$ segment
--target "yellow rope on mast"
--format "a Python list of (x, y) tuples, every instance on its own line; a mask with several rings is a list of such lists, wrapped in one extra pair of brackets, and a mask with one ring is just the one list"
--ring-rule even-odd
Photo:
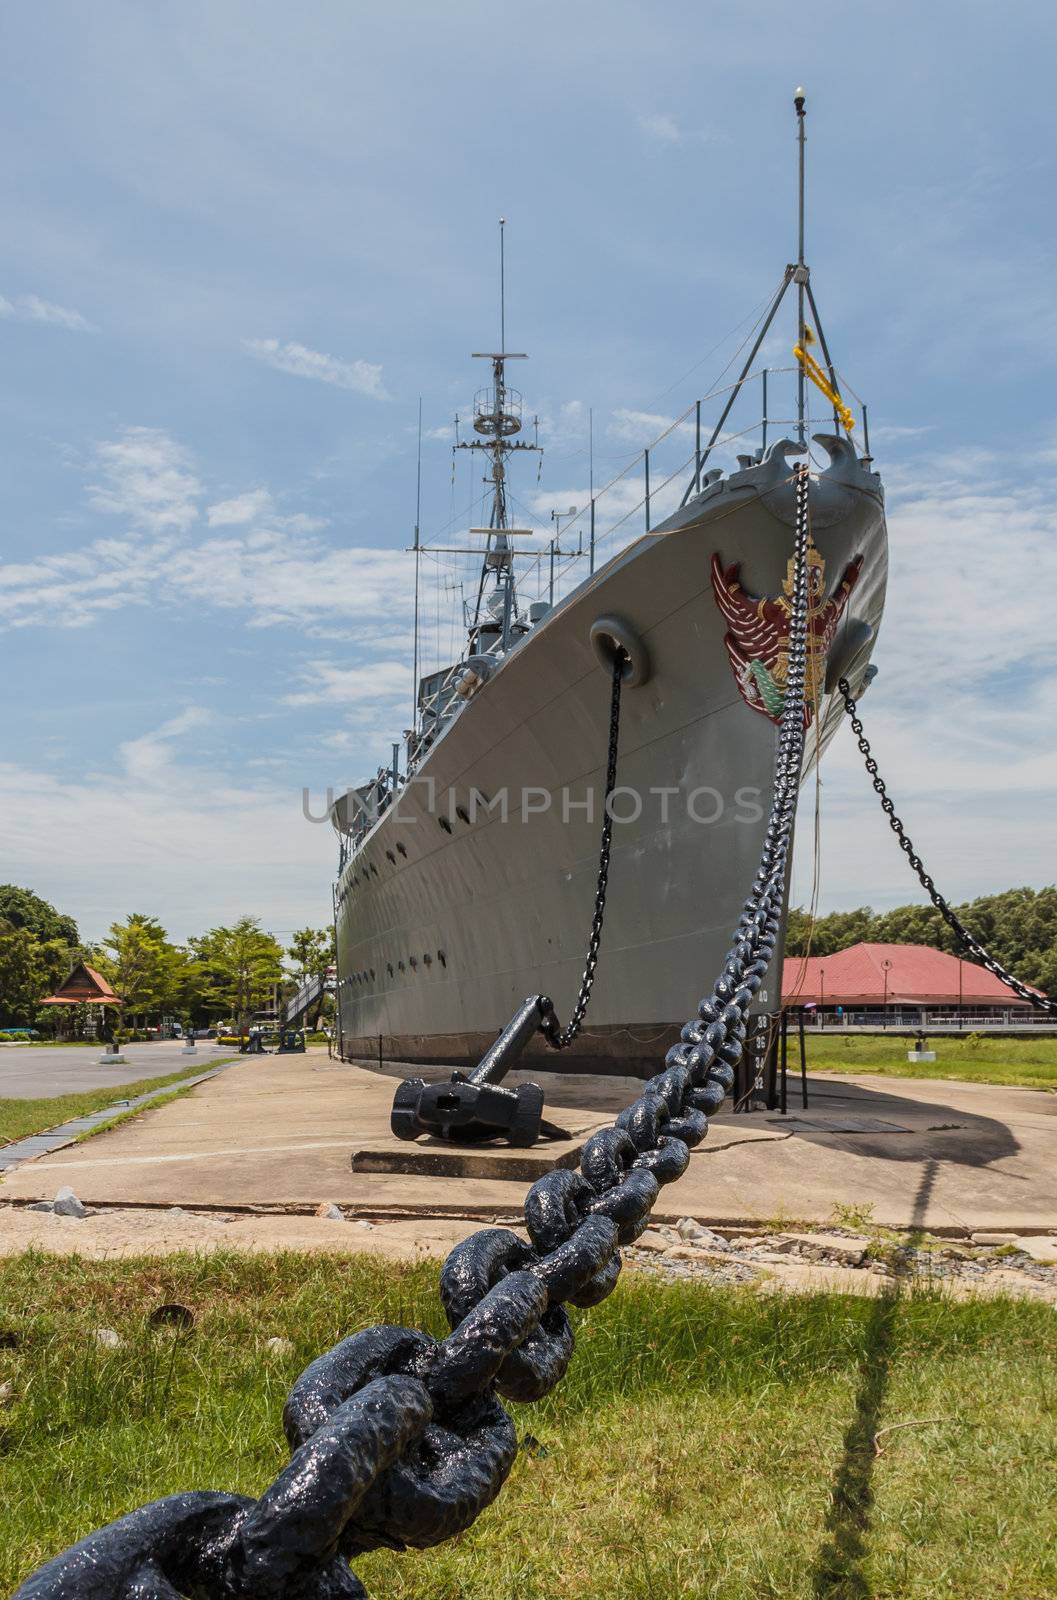
[(811, 328), (805, 323), (803, 327), (803, 346), (799, 343), (793, 346), (793, 354), (805, 374), (830, 401), (846, 431), (851, 432), (855, 425), (854, 417), (837, 390), (833, 387), (822, 368), (804, 346), (815, 342), (815, 336)]

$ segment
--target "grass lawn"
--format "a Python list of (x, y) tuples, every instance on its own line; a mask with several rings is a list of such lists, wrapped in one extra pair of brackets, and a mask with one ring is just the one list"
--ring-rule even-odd
[[(428, 1552), (373, 1552), (355, 1564), (375, 1600), (714, 1600), (890, 1600), (894, 1597), (1032, 1600), (1057, 1595), (1057, 1370), (1050, 1305), (1008, 1301), (947, 1302), (938, 1297), (761, 1296), (689, 1283), (665, 1285), (629, 1274), (604, 1306), (574, 1315), (580, 1332), (573, 1368), (552, 1396), (538, 1405), (513, 1408), (524, 1449), (499, 1500), (457, 1541)], [(0, 1379), (13, 1387), (2, 1417), (0, 1587), (5, 1594), (37, 1565), (95, 1527), (154, 1497), (199, 1486), (259, 1494), (286, 1461), (279, 1418), (288, 1386), (307, 1361), (340, 1337), (381, 1319), (442, 1332), (434, 1264), (406, 1266), (371, 1257), (256, 1256), (94, 1262), (32, 1254), (0, 1262), (0, 1327), (19, 1332), (17, 1348), (0, 1350)], [(199, 1320), (188, 1334), (151, 1334), (144, 1319), (151, 1306), (171, 1298), (193, 1307)], [(120, 1331), (123, 1348), (101, 1349), (85, 1334), (101, 1324)], [(275, 1334), (293, 1341), (293, 1353), (273, 1355), (263, 1345)]]
[(93, 1112), (105, 1109), (119, 1099), (132, 1098), (143, 1093), (199, 1075), (230, 1058), (218, 1058), (186, 1067), (175, 1073), (133, 1081), (125, 1084), (43, 1099), (0, 1098), (0, 1145), (55, 1127), (68, 1120)]
[[(810, 1071), (875, 1072), (904, 1077), (952, 1079), (1037, 1088), (1057, 1089), (1057, 1036), (1023, 1039), (1008, 1039), (985, 1035), (958, 1037), (937, 1034), (929, 1036), (929, 1048), (936, 1050), (937, 1062), (919, 1065), (907, 1062), (907, 1051), (914, 1046), (912, 1038), (855, 1035), (824, 1031), (821, 1035), (807, 1028), (807, 1054)], [(790, 1067), (799, 1060), (795, 1045), (795, 1034), (790, 1035)]]

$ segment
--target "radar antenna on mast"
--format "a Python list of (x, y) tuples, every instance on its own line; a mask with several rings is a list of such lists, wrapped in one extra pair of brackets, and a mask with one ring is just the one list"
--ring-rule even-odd
[(523, 426), (522, 394), (507, 383), (505, 365), (508, 360), (527, 359), (526, 353), (506, 351), (505, 334), (505, 216), (499, 219), (499, 252), (500, 348), (496, 352), (473, 352), (474, 358), (492, 362), (492, 383), (476, 392), (473, 404), (473, 429), (478, 438), (455, 443), (454, 450), (483, 451), (489, 458), (489, 471), (484, 481), (491, 486), (492, 504), (487, 542), (479, 580), (473, 623), (476, 628), (480, 618), (488, 574), (495, 573), (497, 587), (506, 590), (503, 611), (503, 648), (507, 648), (510, 620), (515, 608), (512, 544), (507, 536), (509, 525), (505, 461), (515, 451), (542, 453), (537, 440), (531, 443), (516, 438)]

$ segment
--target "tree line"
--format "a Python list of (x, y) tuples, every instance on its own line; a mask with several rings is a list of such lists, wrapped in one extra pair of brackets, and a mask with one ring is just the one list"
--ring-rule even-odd
[[(1040, 889), (1018, 888), (980, 898), (952, 907), (971, 933), (1016, 976), (1050, 994), (1057, 994), (1057, 886)], [(791, 956), (828, 956), (860, 942), (928, 945), (957, 955), (960, 944), (937, 910), (930, 905), (910, 904), (879, 914), (868, 906), (813, 918), (800, 907), (789, 912), (785, 953)]]
[(298, 929), (286, 948), (252, 916), (243, 916), (229, 926), (215, 927), (180, 944), (172, 940), (155, 917), (138, 912), (112, 924), (104, 938), (92, 944), (81, 940), (75, 920), (30, 890), (10, 884), (0, 888), (0, 1027), (37, 1027), (51, 1031), (62, 1024), (64, 1007), (41, 1007), (41, 1000), (57, 991), (77, 961), (83, 961), (104, 976), (123, 1001), (122, 1029), (148, 1027), (168, 1017), (197, 1028), (222, 1020), (242, 1028), (277, 992), (284, 999), (309, 979), (324, 976), (334, 961), (333, 929)]

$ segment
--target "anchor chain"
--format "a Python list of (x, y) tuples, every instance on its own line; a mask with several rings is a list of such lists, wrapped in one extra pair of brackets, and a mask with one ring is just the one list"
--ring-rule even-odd
[(259, 1500), (222, 1492), (178, 1494), (142, 1508), (83, 1540), (24, 1582), (15, 1600), (177, 1600), (366, 1600), (348, 1560), (372, 1548), (430, 1547), (464, 1530), (497, 1495), (516, 1457), (515, 1425), (498, 1397), (518, 1402), (542, 1399), (560, 1379), (573, 1355), (574, 1335), (565, 1305), (592, 1307), (613, 1291), (621, 1268), (620, 1249), (642, 1234), (661, 1186), (679, 1178), (730, 1088), (746, 1039), (746, 1017), (776, 951), (803, 754), (807, 616), (808, 470), (796, 468), (795, 558), (786, 695), (778, 730), (772, 803), (758, 867), (721, 974), (640, 1098), (585, 1142), (579, 1171), (557, 1168), (531, 1185), (523, 1211), (530, 1243), (502, 1227), (479, 1231), (454, 1248), (441, 1270), (440, 1293), (451, 1332), (442, 1340), (386, 1324), (352, 1335), (313, 1362), (294, 1384), (282, 1418), (292, 1453), (289, 1465)]
[(910, 839), (889, 795), (868, 741), (847, 678), (840, 678), (838, 687), (868, 773), (886, 816), (903, 852), (930, 900), (962, 945), (984, 967), (1021, 998), (1046, 1014), (1057, 1015), (1057, 1002), (1039, 994), (1008, 971), (972, 934), (939, 891)]
[(628, 655), (619, 645), (614, 653), (606, 780), (603, 802), (603, 816), (599, 862), (591, 930), (585, 964), (574, 1009), (565, 1028), (561, 1028), (551, 1005), (543, 1010), (540, 1028), (552, 1049), (560, 1051), (568, 1047), (579, 1035), (590, 1001), (603, 931), (610, 862), (613, 821), (610, 802), (616, 783), (620, 722), (622, 680)]

